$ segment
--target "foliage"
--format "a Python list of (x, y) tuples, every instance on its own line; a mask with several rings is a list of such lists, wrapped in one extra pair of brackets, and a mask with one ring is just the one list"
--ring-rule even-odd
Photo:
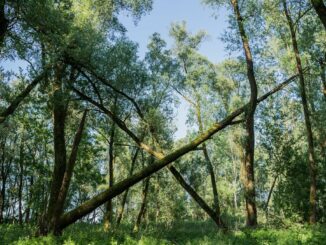
[(5, 225), (1, 227), (1, 237), (3, 237), (3, 244), (15, 244), (19, 245), (42, 244), (54, 245), (59, 244), (72, 245), (95, 244), (127, 244), (125, 245), (138, 244), (148, 245), (155, 244), (159, 245), (172, 244), (198, 244), (202, 245), (215, 244), (294, 244), (321, 244), (325, 237), (325, 227), (293, 226), (285, 230), (272, 228), (260, 228), (256, 230), (247, 230), (245, 229), (231, 232), (224, 234), (216, 231), (211, 223), (193, 222), (184, 222), (180, 223), (174, 223), (168, 226), (161, 224), (150, 225), (144, 230), (137, 234), (131, 233), (131, 227), (126, 225), (112, 232), (103, 232), (102, 226), (86, 224), (76, 224), (66, 230), (60, 238), (51, 236), (36, 238), (28, 237), (31, 233), (34, 227), (20, 227), (16, 225)]

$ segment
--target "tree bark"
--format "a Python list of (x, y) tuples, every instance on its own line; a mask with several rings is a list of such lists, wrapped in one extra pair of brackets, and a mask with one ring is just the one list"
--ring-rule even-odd
[(324, 25), (325, 31), (326, 29), (326, 7), (323, 1), (324, 0), (311, 0), (311, 2), (322, 23)]
[(290, 30), (293, 49), (296, 61), (296, 67), (299, 75), (300, 89), (300, 93), (303, 110), (305, 122), (306, 130), (308, 145), (308, 157), (310, 176), (310, 200), (309, 202), (310, 206), (309, 211), (309, 223), (313, 224), (316, 223), (317, 201), (317, 194), (316, 196), (317, 188), (316, 184), (317, 182), (317, 173), (315, 157), (314, 148), (314, 143), (309, 111), (306, 92), (304, 74), (300, 55), (298, 46), (294, 24), (287, 6), (286, 0), (282, 0), (283, 2), (284, 13), (285, 13)]
[(250, 99), (249, 106), (247, 111), (246, 120), (246, 131), (245, 154), (243, 163), (245, 174), (244, 183), (246, 206), (247, 222), (247, 226), (251, 227), (255, 227), (257, 224), (257, 213), (255, 197), (254, 165), (255, 136), (254, 125), (254, 116), (257, 104), (257, 84), (254, 71), (254, 67), (252, 55), (247, 35), (244, 26), (242, 17), (239, 8), (237, 0), (231, 0), (238, 26), (239, 31), (241, 38), (245, 55), (247, 67), (247, 75), (250, 85)]

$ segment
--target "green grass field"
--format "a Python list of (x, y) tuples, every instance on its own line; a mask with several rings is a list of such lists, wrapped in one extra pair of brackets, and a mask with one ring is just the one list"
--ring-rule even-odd
[(243, 229), (244, 230), (231, 231), (225, 234), (219, 232), (215, 230), (213, 225), (209, 223), (199, 222), (186, 222), (188, 223), (174, 224), (169, 226), (165, 225), (148, 226), (143, 228), (140, 232), (136, 234), (132, 232), (131, 226), (121, 226), (121, 228), (107, 232), (103, 232), (102, 226), (98, 225), (82, 224), (76, 224), (68, 228), (61, 237), (48, 236), (36, 238), (32, 236), (34, 229), (33, 227), (21, 227), (18, 225), (4, 225), (0, 226), (0, 245), (14, 244), (18, 245), (33, 244), (55, 245), (59, 244), (72, 245), (79, 245), (131, 244), (152, 245), (175, 244), (237, 244), (246, 244), (250, 245), (259, 244), (326, 244), (326, 226), (301, 226), (297, 225), (290, 228), (284, 229), (267, 228), (261, 227), (255, 230), (251, 230)]

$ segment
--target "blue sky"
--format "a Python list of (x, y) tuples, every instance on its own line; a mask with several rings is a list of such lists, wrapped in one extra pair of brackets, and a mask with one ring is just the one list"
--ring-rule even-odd
[[(228, 54), (225, 50), (225, 45), (219, 39), (227, 27), (227, 17), (228, 13), (225, 9), (221, 8), (218, 12), (214, 12), (211, 8), (202, 4), (200, 0), (154, 0), (153, 10), (142, 18), (135, 26), (133, 19), (127, 16), (122, 16), (120, 20), (128, 30), (127, 35), (129, 38), (139, 44), (139, 56), (143, 58), (149, 38), (154, 32), (158, 32), (171, 48), (172, 41), (169, 35), (169, 30), (172, 23), (177, 22), (186, 21), (188, 30), (193, 33), (195, 33), (200, 30), (204, 30), (208, 33), (209, 37), (200, 47), (200, 53), (208, 57), (211, 61), (216, 63), (226, 58)], [(187, 132), (186, 124), (188, 107), (187, 103), (181, 99), (181, 104), (176, 110), (176, 115), (175, 122), (177, 129), (174, 137), (177, 139), (184, 137)]]

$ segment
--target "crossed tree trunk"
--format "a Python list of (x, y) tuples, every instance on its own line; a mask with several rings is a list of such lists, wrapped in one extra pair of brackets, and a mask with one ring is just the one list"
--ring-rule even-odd
[[(88, 214), (104, 203), (125, 191), (130, 187), (156, 172), (178, 159), (187, 153), (197, 148), (201, 144), (218, 132), (231, 125), (235, 118), (244, 113), (250, 104), (246, 104), (233, 112), (218, 123), (213, 124), (209, 129), (205, 131), (193, 140), (170, 153), (166, 155), (160, 155), (159, 159), (154, 162), (154, 163), (129, 177), (117, 183), (110, 188), (96, 195), (92, 198), (74, 209), (62, 215), (61, 216), (58, 223), (61, 230)], [(294, 80), (297, 76), (296, 74), (267, 93), (257, 99), (257, 104), (263, 101), (273, 94), (282, 89)], [(102, 110), (106, 114), (112, 118), (115, 116), (112, 113), (95, 101), (85, 95), (81, 94), (79, 90), (72, 89), (78, 94), (88, 101)], [(148, 145), (138, 141), (135, 135), (131, 138), (135, 138), (140, 148), (153, 154), (157, 153), (151, 149)], [(122, 123), (117, 120), (117, 125), (121, 128), (123, 128), (126, 133), (130, 134), (130, 132), (124, 123)]]

